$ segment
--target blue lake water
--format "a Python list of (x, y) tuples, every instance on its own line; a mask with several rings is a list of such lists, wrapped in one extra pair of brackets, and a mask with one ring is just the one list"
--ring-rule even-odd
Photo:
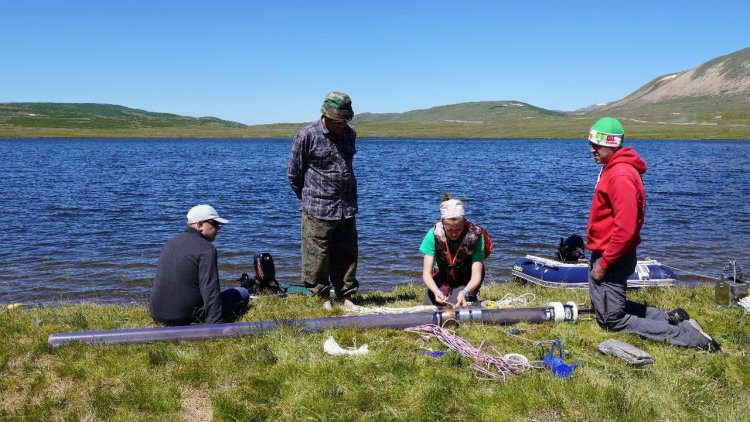
[[(291, 140), (170, 140), (26, 139), (0, 141), (4, 164), (0, 224), (5, 234), (0, 251), (0, 303), (71, 301), (123, 302), (140, 301), (147, 297), (162, 243), (184, 229), (184, 215), (193, 204), (210, 203), (230, 222), (217, 237), (222, 285), (234, 285), (242, 272), (251, 273), (254, 253), (270, 252), (275, 259), (279, 281), (299, 283), (300, 263), (299, 203), (286, 182), (286, 166)], [(514, 258), (528, 254), (553, 255), (560, 238), (573, 234), (584, 235), (592, 192), (599, 168), (588, 153), (586, 140), (498, 140), (360, 139), (354, 165), (359, 185), (360, 281), (362, 290), (388, 289), (403, 283), (418, 282), (421, 268), (420, 240), (438, 217), (438, 202), (445, 191), (466, 202), (468, 218), (487, 228), (497, 247), (487, 262), (489, 280), (508, 281)], [(690, 141), (628, 140), (650, 166), (645, 176), (648, 204), (639, 257), (652, 257), (681, 270), (716, 277), (731, 258), (746, 266), (750, 274), (750, 141)], [(682, 280), (707, 280), (687, 273), (678, 273)]]

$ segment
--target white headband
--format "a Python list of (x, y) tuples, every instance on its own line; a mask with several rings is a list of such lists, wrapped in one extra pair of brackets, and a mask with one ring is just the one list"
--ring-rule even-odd
[(440, 213), (442, 219), (448, 219), (463, 218), (465, 214), (464, 204), (460, 201), (455, 199), (451, 199), (446, 201), (445, 201), (440, 204)]
[(589, 133), (588, 140), (592, 143), (599, 145), (610, 147), (619, 147), (622, 143), (624, 136), (623, 134), (608, 134), (603, 132), (599, 132), (592, 129)]

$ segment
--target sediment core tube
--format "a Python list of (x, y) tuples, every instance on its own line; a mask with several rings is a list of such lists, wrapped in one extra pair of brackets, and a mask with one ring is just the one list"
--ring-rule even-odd
[(488, 309), (477, 307), (448, 308), (444, 310), (399, 314), (326, 317), (283, 320), (272, 320), (217, 324), (206, 324), (171, 327), (163, 327), (55, 333), (49, 335), (48, 341), (51, 346), (57, 347), (71, 343), (106, 344), (141, 343), (164, 341), (179, 341), (241, 336), (266, 333), (282, 326), (291, 326), (305, 332), (318, 332), (328, 329), (355, 326), (366, 329), (388, 328), (400, 329), (427, 324), (441, 325), (446, 322), (452, 320), (462, 323), (471, 321), (492, 324), (507, 324), (521, 322), (541, 322), (555, 320), (555, 308), (548, 306), (540, 308), (512, 308)]

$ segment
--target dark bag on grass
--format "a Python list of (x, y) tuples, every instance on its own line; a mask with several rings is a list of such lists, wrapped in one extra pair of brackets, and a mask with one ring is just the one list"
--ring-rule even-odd
[(250, 293), (255, 295), (264, 294), (271, 294), (286, 295), (286, 289), (281, 286), (276, 279), (275, 268), (272, 256), (268, 253), (255, 254), (253, 261), (255, 276), (250, 278), (247, 273), (243, 273), (240, 279), (240, 286), (246, 288)]

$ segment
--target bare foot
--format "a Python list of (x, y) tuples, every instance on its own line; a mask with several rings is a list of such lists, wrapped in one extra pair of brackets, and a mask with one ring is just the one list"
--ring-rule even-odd
[(344, 304), (344, 308), (349, 309), (353, 308), (355, 306), (353, 302), (349, 299), (344, 299), (343, 306)]
[(324, 304), (323, 303), (323, 308), (326, 310), (332, 310), (333, 308), (332, 304), (330, 300), (326, 300)]

